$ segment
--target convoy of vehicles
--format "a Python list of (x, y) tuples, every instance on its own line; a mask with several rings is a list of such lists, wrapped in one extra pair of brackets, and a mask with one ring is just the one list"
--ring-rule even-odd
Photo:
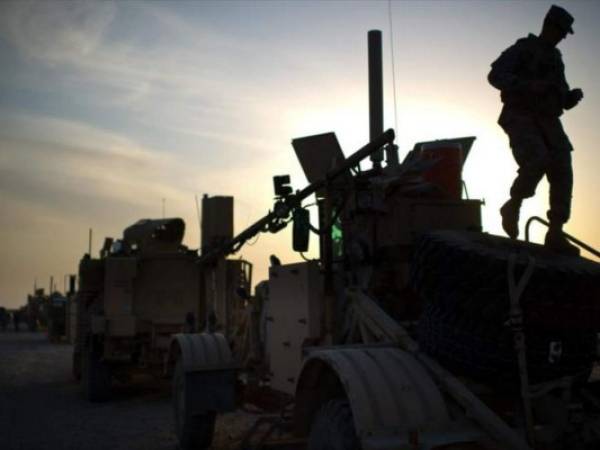
[[(232, 197), (203, 198), (202, 245), (198, 252), (181, 245), (185, 226), (181, 219), (141, 220), (125, 230), (121, 240), (107, 239), (98, 259), (88, 254), (80, 261), (73, 366), (75, 376), (81, 379), (88, 400), (107, 400), (112, 379), (127, 380), (136, 370), (172, 379), (174, 422), (181, 449), (209, 448), (218, 415), (271, 394), (281, 400), (281, 415), (271, 425), (288, 432), (277, 439), (265, 435), (259, 445), (295, 445), (312, 449), (488, 449), (587, 450), (600, 447), (600, 379), (592, 372), (597, 361), (597, 334), (600, 329), (600, 264), (583, 258), (557, 255), (538, 245), (495, 236), (481, 230), (481, 201), (463, 198), (461, 172), (475, 138), (465, 137), (418, 143), (400, 163), (393, 129), (384, 132), (380, 32), (369, 32), (370, 142), (346, 158), (333, 132), (295, 139), (291, 143), (309, 183), (303, 190), (293, 190), (288, 176), (275, 176), (275, 204), (270, 212), (234, 237)], [(293, 248), (304, 256), (312, 232), (318, 236), (318, 258), (284, 266), (273, 256), (268, 279), (258, 284), (252, 294), (252, 265), (244, 260), (226, 259), (259, 233), (280, 231), (290, 223), (293, 229)], [(318, 217), (311, 219), (307, 202), (316, 202)], [(364, 169), (365, 158), (371, 159), (372, 167)]]

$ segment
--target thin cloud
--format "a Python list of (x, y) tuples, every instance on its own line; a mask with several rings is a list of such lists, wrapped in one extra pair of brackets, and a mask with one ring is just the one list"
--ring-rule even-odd
[(62, 2), (58, 1), (52, 2), (19, 1), (17, 2), (5, 2), (1, 5), (0, 26), (3, 31), (3, 35), (19, 48), (26, 57), (43, 60), (51, 64), (76, 60), (94, 53), (100, 44), (107, 29), (115, 17), (116, 7), (112, 2)]
[[(144, 148), (125, 137), (80, 123), (53, 118), (22, 115), (0, 119), (0, 129), (4, 130), (0, 136), (0, 140), (4, 180), (0, 187), (3, 194), (29, 196), (25, 200), (46, 204), (51, 203), (57, 198), (73, 200), (64, 202), (82, 207), (86, 201), (91, 202), (98, 197), (128, 205), (135, 204), (145, 204), (154, 196), (158, 198), (166, 196), (177, 198), (182, 196), (182, 191), (171, 185), (170, 173), (183, 173), (189, 177), (193, 174), (169, 154)], [(31, 137), (28, 130), (36, 130), (35, 137)], [(79, 209), (81, 214), (85, 214), (85, 209)]]

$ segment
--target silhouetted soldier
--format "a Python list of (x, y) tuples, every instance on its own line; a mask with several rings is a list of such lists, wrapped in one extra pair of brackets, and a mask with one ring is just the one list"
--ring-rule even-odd
[(529, 34), (504, 51), (494, 63), (488, 77), (490, 84), (501, 91), (501, 98), (504, 105), (498, 122), (508, 135), (514, 158), (519, 166), (518, 174), (510, 190), (510, 198), (500, 209), (503, 229), (514, 240), (518, 235), (519, 212), (523, 199), (532, 197), (540, 180), (546, 175), (550, 186), (550, 208), (547, 214), (551, 225), (545, 239), (545, 245), (560, 253), (579, 254), (579, 249), (569, 243), (562, 232), (562, 227), (569, 220), (573, 182), (571, 155), (572, 147), (559, 118), (563, 112), (576, 106), (583, 97), (582, 89), (570, 89), (565, 77), (561, 53), (555, 46), (572, 31), (573, 17), (563, 8), (553, 5), (546, 15), (540, 36)]

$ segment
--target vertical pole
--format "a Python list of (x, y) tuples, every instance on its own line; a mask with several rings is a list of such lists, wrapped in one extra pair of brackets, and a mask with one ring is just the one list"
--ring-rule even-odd
[(212, 227), (209, 227), (210, 223), (208, 218), (210, 218), (212, 209), (209, 206), (208, 202), (209, 198), (208, 194), (204, 193), (202, 199), (202, 214), (200, 222), (200, 230), (201, 240), (200, 249), (202, 255), (210, 250), (209, 245), (210, 243), (208, 239), (213, 233), (211, 230)]
[(90, 228), (89, 231), (88, 248), (88, 253), (91, 259), (92, 255), (92, 228)]
[(201, 238), (202, 232), (202, 228), (201, 215), (199, 206), (198, 197), (199, 196), (195, 195), (195, 204), (196, 208), (197, 216), (199, 231), (199, 244), (198, 242), (199, 253), (201, 253), (202, 247)]
[[(382, 36), (380, 30), (370, 30), (368, 33), (368, 61), (369, 83), (369, 108), (370, 142), (383, 133), (383, 82), (382, 59)], [(383, 151), (376, 152), (369, 157), (373, 163), (373, 168), (380, 168), (383, 160)]]
[(76, 282), (76, 275), (72, 275), (69, 275), (69, 292), (71, 295), (75, 293), (76, 287), (75, 288)]
[(50, 276), (49, 290), (49, 294), (52, 294), (53, 292), (53, 276)]

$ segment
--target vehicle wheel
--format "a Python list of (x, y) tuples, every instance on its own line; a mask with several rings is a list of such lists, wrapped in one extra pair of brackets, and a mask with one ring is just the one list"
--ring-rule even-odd
[(411, 266), (411, 282), (413, 289), (423, 300), (443, 305), (446, 309), (461, 310), (473, 317), (477, 316), (487, 324), (508, 319), (509, 304), (507, 267), (510, 254), (517, 254), (515, 273), (517, 281), (524, 272), (530, 255), (536, 259), (533, 273), (520, 300), (528, 326), (538, 326), (554, 330), (560, 329), (564, 330), (581, 329), (600, 330), (600, 272), (600, 264), (583, 258), (557, 255), (540, 245), (505, 238), (484, 233), (457, 231), (438, 231), (423, 236), (415, 246)]
[(348, 401), (344, 399), (333, 399), (324, 404), (318, 412), (313, 422), (308, 441), (308, 450), (360, 450), (361, 446), (357, 436), (354, 424), (352, 412)]
[(81, 352), (77, 352), (75, 351), (73, 352), (72, 361), (72, 374), (75, 380), (79, 382), (81, 380), (82, 374), (82, 357)]
[(98, 352), (88, 346), (83, 349), (82, 367), (82, 377), (84, 394), (87, 399), (92, 402), (100, 402), (108, 400), (110, 396), (111, 380), (110, 370), (107, 364), (102, 361)]
[(175, 422), (175, 430), (179, 443), (180, 450), (205, 449), (211, 445), (213, 439), (216, 417), (216, 413), (211, 411), (204, 414), (192, 414), (190, 408), (189, 401), (189, 396), (186, 391), (185, 374), (181, 359), (178, 359), (175, 366), (172, 384), (173, 393), (172, 398)]
[[(474, 318), (433, 303), (426, 303), (418, 325), (418, 338), (421, 349), (438, 360), (449, 369), (475, 379), (482, 379), (494, 383), (518, 386), (518, 367), (516, 353), (514, 349), (512, 330), (500, 322), (496, 324), (482, 323), (478, 318)], [(596, 333), (588, 330), (554, 331), (529, 330), (525, 329), (526, 352), (528, 363), (529, 378), (532, 383), (536, 383), (566, 376), (579, 375), (587, 380), (595, 360), (596, 346)]]

